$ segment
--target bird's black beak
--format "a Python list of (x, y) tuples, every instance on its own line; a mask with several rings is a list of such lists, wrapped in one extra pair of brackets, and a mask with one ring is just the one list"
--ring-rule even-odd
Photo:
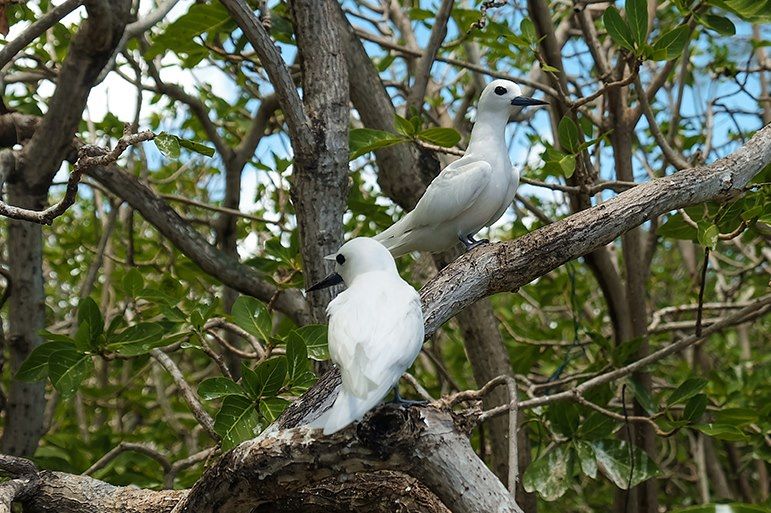
[(545, 101), (523, 96), (518, 96), (511, 100), (511, 105), (516, 106), (520, 106), (524, 107), (527, 106), (544, 105), (548, 105), (548, 102)]
[(343, 281), (343, 277), (334, 271), (318, 283), (306, 289), (306, 292), (309, 292), (319, 290), (342, 283)]

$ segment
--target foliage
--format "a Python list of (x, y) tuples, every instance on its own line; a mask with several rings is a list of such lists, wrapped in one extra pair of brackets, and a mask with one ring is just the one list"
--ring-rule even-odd
[[(222, 452), (261, 432), (315, 382), (317, 363), (329, 359), (325, 325), (298, 326), (271, 305), (243, 295), (228, 305), (221, 283), (196, 265), (123, 200), (87, 180), (74, 207), (45, 230), (46, 339), (16, 371), (4, 365), (2, 382), (46, 380), (52, 422), (34, 458), (42, 468), (81, 473), (122, 441), (138, 441), (165, 449), (175, 461), (216, 445)], [(771, 355), (768, 350), (768, 317), (723, 330), (698, 347), (652, 364), (650, 389), (633, 378), (592, 389), (585, 398), (604, 409), (648, 417), (671, 436), (656, 441), (663, 453), (652, 456), (626, 442), (628, 424), (576, 403), (562, 401), (520, 412), (532, 446), (532, 464), (521, 470), (523, 486), (550, 503), (542, 509), (607, 510), (616, 487), (624, 490), (650, 478), (661, 477), (661, 508), (692, 513), (725, 510), (701, 501), (693, 443), (711, 446), (714, 462), (730, 479), (730, 497), (736, 512), (760, 511), (734, 482), (743, 478), (754, 491), (771, 456)], [(745, 193), (724, 204), (708, 203), (669, 213), (643, 228), (651, 245), (647, 293), (649, 337), (615, 343), (609, 307), (585, 260), (553, 271), (514, 293), (491, 298), (514, 373), (538, 396), (574, 385), (586, 378), (635, 361), (644, 342), (655, 350), (694, 332), (703, 250), (711, 248), (704, 301), (729, 305), (704, 311), (705, 325), (768, 292), (768, 240), (771, 229), (771, 170), (766, 169)], [(769, 22), (769, 1), (721, 0), (660, 2), (652, 20), (644, 0), (625, 0), (592, 18), (600, 41), (628, 60), (648, 85), (661, 66), (672, 65), (664, 88), (651, 99), (654, 116), (672, 146), (699, 164), (730, 154), (760, 126), (759, 74), (753, 52), (768, 45), (767, 27), (752, 37), (752, 24)], [(268, 84), (262, 64), (219, 2), (182, 2), (182, 13), (148, 31), (146, 41), (130, 40), (125, 53), (138, 63), (141, 84), (153, 82), (146, 70), (151, 59), (200, 101), (226, 148), (237, 148), (247, 137)], [(197, 234), (221, 248), (225, 246), (225, 159), (193, 108), (149, 86), (138, 118), (109, 112), (81, 124), (82, 139), (115, 142), (127, 121), (158, 133), (154, 141), (121, 161), (121, 169), (167, 200)], [(354, 113), (349, 137), (351, 191), (344, 226), (349, 236), (376, 234), (401, 214), (380, 192), (374, 151), (397, 145), (464, 147), (472, 112), (463, 98), (473, 93), (474, 73), (442, 62), (431, 68), (434, 85), (424, 113), (405, 112), (402, 91), (409, 88), (412, 64), (399, 51), (367, 43), (368, 50), (397, 107), (391, 131), (365, 127)], [(242, 260), (280, 290), (302, 288), (304, 281), (297, 223), (291, 198), (292, 160), (283, 113), (279, 109), (268, 118), (262, 140), (241, 175), (241, 216), (234, 219), (234, 236)], [(607, 114), (599, 101), (556, 118), (554, 135), (546, 112), (526, 114), (512, 131), (512, 159), (525, 177), (565, 186), (573, 184), (582, 155), (593, 155), (599, 181), (616, 179), (609, 132), (594, 123)], [(480, 11), (478, 3), (456, 5), (440, 58), (470, 61), (479, 50), (481, 67), (524, 78), (537, 61), (544, 72), (556, 77), (562, 72), (538, 54), (542, 39), (519, 3)], [(411, 372), (434, 397), (478, 386), (464, 350), (462, 329), (452, 321), (431, 341)], [(66, 20), (27, 47), (30, 58), (12, 62), (11, 69), (51, 74), (46, 62), (57, 70), (68, 50), (73, 21)], [(156, 460), (126, 452), (94, 475), (113, 483), (161, 488), (165, 477)], [(563, 53), (571, 99), (603, 87), (584, 40), (574, 36)], [(672, 172), (644, 120), (632, 133), (636, 180), (643, 181)], [(170, 355), (214, 421), (215, 441), (199, 426), (174, 379), (151, 356), (155, 349)], [(5, 104), (20, 113), (46, 112), (48, 95), (39, 83), (21, 81), (6, 89)], [(507, 215), (489, 230), (491, 240), (511, 240), (546, 224), (518, 201), (516, 215)], [(543, 188), (523, 187), (518, 191), (548, 219), (558, 221), (571, 213), (567, 196)], [(286, 4), (271, 2), (271, 35), (289, 57), (297, 49)], [(423, 42), (435, 17), (431, 2), (402, 2), (407, 22)], [(426, 259), (413, 256), (398, 261), (400, 273), (418, 288), (428, 279)], [(29, 24), (40, 11), (15, 3), (9, 10), (12, 24)], [(204, 470), (203, 461), (179, 474), (173, 486), (189, 487)], [(574, 14), (572, 2), (548, 2), (557, 23)], [(688, 107), (673, 125), (671, 100), (682, 86)], [(8, 223), (1, 222), (0, 245), (4, 265), (15, 257), (7, 253)], [(132, 79), (135, 64), (119, 56), (116, 69)], [(472, 440), (481, 455), (491, 457), (478, 428)], [(622, 243), (614, 242), (614, 265), (623, 270)], [(353, 13), (372, 15), (365, 2), (350, 2)], [(606, 190), (588, 200), (598, 205), (615, 194)], [(689, 51), (693, 58), (679, 79), (680, 59)], [(709, 102), (714, 130), (708, 135), (705, 103)], [(355, 26), (375, 30), (354, 16)], [(10, 313), (6, 306), (1, 318), (6, 327)], [(634, 87), (624, 97), (636, 103)]]

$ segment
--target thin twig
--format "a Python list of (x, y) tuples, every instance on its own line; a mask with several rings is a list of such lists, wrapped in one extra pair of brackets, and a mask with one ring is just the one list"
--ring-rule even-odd
[(131, 451), (144, 454), (158, 462), (162, 467), (165, 474), (171, 471), (172, 466), (167, 457), (163, 455), (160, 451), (146, 444), (122, 442), (108, 452), (82, 473), (89, 476), (105, 467), (122, 453)]

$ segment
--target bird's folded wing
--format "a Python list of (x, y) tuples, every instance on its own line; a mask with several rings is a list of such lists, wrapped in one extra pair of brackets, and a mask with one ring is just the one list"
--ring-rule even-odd
[(423, 341), (423, 321), (417, 294), (411, 290), (416, 299), (409, 297), (381, 297), (379, 293), (359, 302), (349, 304), (346, 313), (347, 322), (337, 322), (333, 319), (329, 326), (330, 355), (340, 369), (345, 387), (349, 392), (358, 397), (364, 397), (385, 382), (397, 380), (399, 376), (392, 376), (395, 368), (406, 368), (411, 364)]
[(464, 164), (462, 159), (447, 166), (431, 183), (411, 214), (411, 227), (417, 227), (435, 225), (451, 220), (461, 215), (466, 209), (470, 207), (489, 182), (492, 172), (492, 168), (490, 164), (484, 161), (476, 161)]

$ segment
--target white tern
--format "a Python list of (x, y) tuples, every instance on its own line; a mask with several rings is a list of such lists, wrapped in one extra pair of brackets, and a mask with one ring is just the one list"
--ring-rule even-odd
[(511, 81), (498, 79), (485, 86), (478, 103), (476, 118), (464, 156), (448, 165), (430, 184), (414, 209), (374, 238), (380, 242), (396, 257), (418, 250), (436, 252), (450, 248), (460, 240), (468, 250), (488, 241), (474, 239), (474, 235), (484, 227), (488, 227), (500, 218), (513, 201), (519, 182), (519, 172), (511, 166), (505, 139), (505, 128), (514, 107), (547, 104), (543, 101), (523, 96), (520, 87)]
[[(383, 245), (370, 238), (360, 237), (348, 241), (335, 253), (324, 258), (336, 261), (335, 271), (317, 284), (307, 289), (309, 292), (344, 282), (347, 288), (330, 302), (326, 310), (329, 318), (328, 343), (330, 357), (340, 370), (342, 377), (342, 387), (332, 407), (308, 425), (322, 428), (325, 435), (334, 433), (360, 419), (386, 396), (418, 356), (424, 339), (424, 324), (419, 294), (398, 273), (393, 257)], [(397, 391), (396, 400), (401, 401)]]

